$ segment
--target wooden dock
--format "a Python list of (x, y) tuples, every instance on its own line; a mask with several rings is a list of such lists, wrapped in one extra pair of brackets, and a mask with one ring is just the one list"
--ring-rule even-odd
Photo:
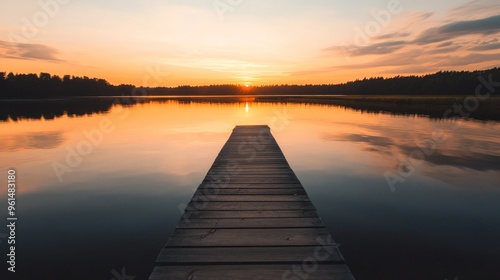
[(176, 228), (157, 258), (156, 265), (149, 279), (190, 280), (200, 279), (207, 280), (241, 279), (280, 280), (354, 279), (339, 250), (319, 216), (304, 189), (287, 162), (280, 148), (272, 135), (268, 126), (236, 126), (205, 178), (194, 194)]

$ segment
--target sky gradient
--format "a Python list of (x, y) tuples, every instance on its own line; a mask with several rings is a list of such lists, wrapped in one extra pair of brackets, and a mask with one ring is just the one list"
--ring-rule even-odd
[(476, 70), (500, 66), (500, 2), (496, 0), (441, 1), (383, 0), (372, 1), (290, 0), (121, 0), (35, 0), (17, 1), (3, 1), (0, 13), (0, 71), (23, 73), (47, 72), (59, 75), (67, 74), (103, 78), (114, 84), (125, 83), (141, 86), (163, 86), (225, 84), (240, 84), (244, 85), (337, 83), (373, 76), (389, 76), (430, 73), (442, 70)]

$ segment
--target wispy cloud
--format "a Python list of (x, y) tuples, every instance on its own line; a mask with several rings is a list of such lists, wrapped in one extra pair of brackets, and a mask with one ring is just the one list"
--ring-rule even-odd
[[(500, 15), (491, 16), (472, 20), (464, 20), (460, 19), (452, 21), (442, 20), (440, 25), (436, 27), (426, 28), (419, 32), (414, 28), (409, 29), (401, 28), (392, 32), (371, 38), (372, 43), (366, 46), (348, 45), (333, 46), (323, 49), (322, 52), (340, 54), (351, 57), (352, 61), (347, 64), (295, 72), (291, 74), (297, 76), (346, 70), (377, 68), (385, 67), (382, 71), (387, 74), (402, 73), (419, 73), (430, 72), (450, 67), (465, 67), (471, 65), (478, 65), (490, 62), (500, 61), (500, 54), (494, 51), (500, 50), (500, 40), (496, 38), (485, 40), (487, 36), (500, 34)], [(453, 10), (455, 13), (478, 9), (476, 5), (482, 1), (474, 1)], [(417, 18), (423, 20), (430, 18), (434, 13), (415, 13), (403, 26), (407, 26)], [(422, 21), (421, 26), (429, 26), (429, 22)]]
[[(453, 40), (461, 36), (472, 35), (490, 35), (500, 33), (500, 15), (483, 19), (470, 21), (459, 21), (444, 25), (439, 27), (427, 29), (414, 40), (405, 40), (377, 42), (367, 46), (346, 45), (344, 46), (335, 46), (324, 49), (324, 51), (329, 51), (343, 49), (353, 56), (357, 56), (377, 54), (389, 54), (401, 49), (405, 46), (418, 45), (430, 45), (436, 43), (444, 42), (436, 47), (441, 47), (450, 46)], [(392, 39), (391, 34), (387, 34), (390, 36), (380, 36), (383, 38)], [(492, 49), (495, 45), (488, 47), (481, 47), (484, 49)], [(401, 34), (397, 32), (392, 34)], [(481, 48), (475, 49), (480, 50)], [(449, 51), (450, 49), (445, 50)]]
[(415, 25), (420, 25), (427, 20), (432, 17), (435, 13), (436, 12), (417, 12), (409, 15), (407, 17), (406, 23), (403, 24), (401, 30), (411, 30), (415, 29)]
[(445, 44), (441, 44), (443, 45), (433, 47), (428, 49), (425, 53), (427, 55), (432, 55), (437, 54), (435, 55), (443, 54), (447, 54), (463, 49), (463, 46), (459, 44), (453, 44), (452, 42), (448, 42)]
[(484, 42), (486, 43), (481, 43), (477, 45), (474, 47), (470, 48), (470, 50), (475, 51), (487, 51), (496, 50), (500, 50), (500, 42)]
[(379, 40), (394, 39), (407, 37), (411, 35), (411, 33), (407, 32), (392, 32), (394, 33), (390, 33), (378, 36), (373, 37), (374, 40)]
[(377, 43), (367, 46), (363, 46), (359, 47), (354, 45), (344, 46), (338, 47), (340, 46), (329, 47), (323, 51), (343, 51), (347, 52), (351, 56), (361, 56), (365, 55), (384, 54), (392, 53), (404, 47), (408, 43), (405, 41), (387, 41), (385, 42)]
[(424, 45), (432, 43), (445, 41), (454, 39), (461, 36), (470, 35), (492, 35), (500, 32), (500, 15), (490, 17), (477, 20), (461, 21), (454, 22), (438, 27), (428, 29), (411, 42), (420, 45)]
[(487, 17), (495, 14), (491, 13), (496, 13), (500, 7), (500, 3), (496, 0), (473, 0), (454, 8), (450, 10), (449, 14), (449, 18), (462, 18), (477, 19)]
[(403, 52), (391, 55), (384, 55), (379, 57), (374, 60), (365, 63), (349, 64), (327, 67), (319, 69), (298, 71), (290, 72), (289, 75), (294, 76), (305, 76), (325, 73), (342, 70), (353, 70), (370, 68), (387, 67), (392, 67), (412, 65), (418, 65), (418, 59), (424, 52), (420, 50), (415, 51)]
[(46, 61), (58, 62), (63, 61), (57, 58), (58, 50), (49, 46), (40, 44), (36, 44), (14, 43), (0, 40), (0, 57), (15, 59), (43, 60)]

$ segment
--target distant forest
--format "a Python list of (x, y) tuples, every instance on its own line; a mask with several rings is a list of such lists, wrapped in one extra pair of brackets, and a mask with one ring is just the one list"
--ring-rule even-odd
[(32, 74), (17, 74), (0, 72), (0, 99), (12, 99), (53, 98), (87, 96), (111, 96), (160, 95), (181, 96), (198, 95), (202, 96), (217, 95), (352, 95), (467, 95), (474, 94), (476, 88), (480, 83), (477, 77), (482, 76), (486, 81), (491, 74), (493, 82), (500, 81), (500, 67), (487, 70), (475, 71), (442, 71), (432, 74), (420, 76), (398, 76), (390, 78), (377, 77), (358, 80), (340, 84), (306, 85), (277, 85), (250, 87), (248, 88), (236, 85), (186, 86), (173, 87), (143, 88), (139, 90), (132, 85), (112, 85), (104, 79), (81, 77), (66, 75), (62, 78), (48, 73)]

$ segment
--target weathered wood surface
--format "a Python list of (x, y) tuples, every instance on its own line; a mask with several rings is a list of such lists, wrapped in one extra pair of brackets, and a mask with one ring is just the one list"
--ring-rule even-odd
[[(181, 279), (186, 280), (196, 279), (211, 280), (260, 280), (303, 279), (299, 277), (291, 271), (292, 264), (280, 265), (275, 263), (270, 265), (204, 265), (182, 266), (156, 266), (149, 280)], [(342, 264), (319, 264), (315, 269), (315, 273), (304, 274), (304, 276), (308, 276), (307, 280), (350, 280), (354, 279), (347, 266)]]
[(288, 164), (282, 152), (267, 126), (237, 126), (222, 149), (189, 203), (174, 232), (170, 237), (159, 255), (150, 280), (170, 279), (175, 280), (200, 279), (204, 280), (241, 279), (250, 279), (273, 280), (279, 279), (340, 280), (350, 280), (354, 279), (330, 234), (324, 225), (300, 182)]

